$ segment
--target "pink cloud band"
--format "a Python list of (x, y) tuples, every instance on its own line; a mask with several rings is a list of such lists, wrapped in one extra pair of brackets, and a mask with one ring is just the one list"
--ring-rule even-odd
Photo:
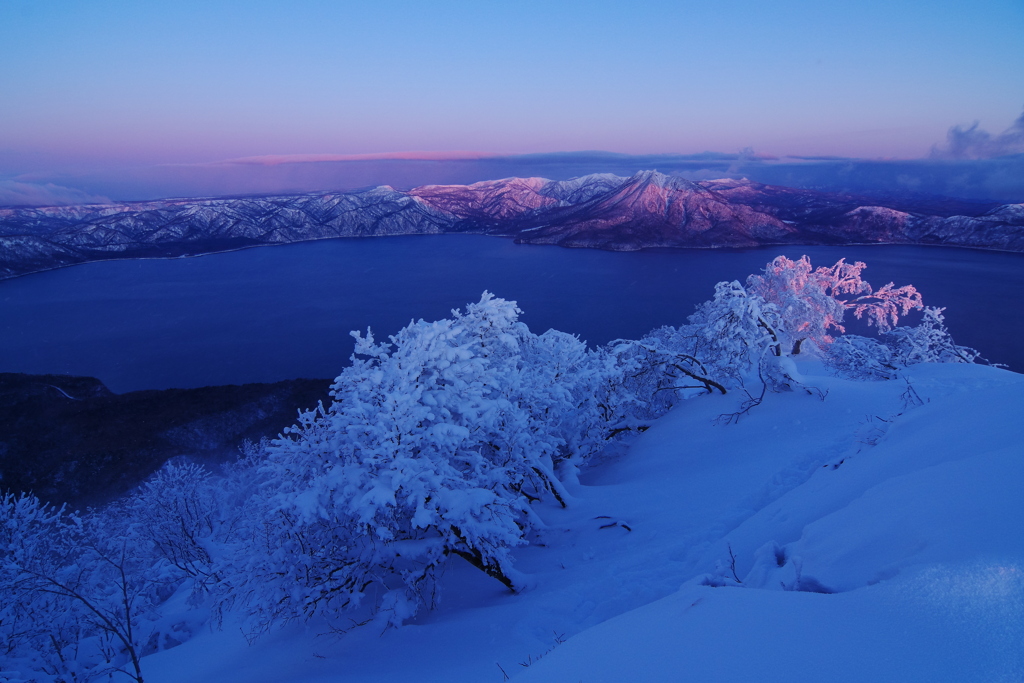
[(494, 158), (502, 155), (496, 153), (472, 151), (412, 151), (405, 152), (370, 153), (366, 154), (301, 154), (269, 155), (245, 157), (216, 162), (218, 164), (236, 164), (273, 166), (282, 164), (297, 163), (345, 161), (382, 160), (453, 160)]

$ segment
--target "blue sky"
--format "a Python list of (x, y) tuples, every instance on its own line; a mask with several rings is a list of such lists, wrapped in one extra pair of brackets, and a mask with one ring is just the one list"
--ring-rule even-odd
[(250, 156), (470, 150), (503, 154), (596, 150), (634, 154), (732, 152), (748, 147), (765, 154), (900, 158), (923, 158), (952, 125), (977, 122), (996, 133), (1008, 127), (1024, 108), (1024, 8), (1023, 2), (653, 2), (229, 2), (77, 0), (2, 0), (0, 16), (0, 179), (97, 168), (204, 163)]

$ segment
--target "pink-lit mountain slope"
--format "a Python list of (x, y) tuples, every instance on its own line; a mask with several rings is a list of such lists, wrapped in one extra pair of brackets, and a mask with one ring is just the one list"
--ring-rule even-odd
[(173, 200), (66, 207), (0, 209), (0, 279), (71, 264), (105, 259), (191, 255), (246, 247), (339, 237), (411, 234), (470, 233), (510, 236), (519, 242), (630, 251), (650, 247), (745, 247), (774, 244), (828, 244), (861, 243), (927, 244), (1024, 251), (1024, 205), (975, 204), (948, 200), (883, 200), (765, 185), (742, 180), (691, 181), (646, 170), (628, 178), (601, 173), (561, 182), (537, 178), (512, 178), (458, 186), (424, 186), (405, 192), (385, 186), (357, 192), (217, 199)]
[(799, 231), (767, 212), (757, 210), (746, 204), (731, 201), (704, 185), (654, 172), (644, 172), (627, 179), (603, 175), (562, 182), (542, 181), (538, 179), (503, 181), (462, 186), (422, 187), (409, 192), (432, 207), (454, 213), (464, 222), (491, 233), (511, 235), (524, 242), (621, 250), (629, 250), (647, 247), (684, 246), (698, 247), (745, 246), (793, 241)]

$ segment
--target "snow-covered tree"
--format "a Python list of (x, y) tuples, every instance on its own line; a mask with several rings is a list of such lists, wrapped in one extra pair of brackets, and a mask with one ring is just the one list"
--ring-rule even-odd
[(842, 335), (833, 342), (824, 356), (824, 361), (842, 377), (858, 380), (887, 380), (896, 378), (898, 374), (898, 361), (890, 347), (878, 340), (857, 335)]
[(925, 307), (920, 325), (912, 327), (901, 326), (890, 329), (884, 337), (887, 345), (892, 348), (895, 358), (904, 365), (926, 362), (953, 363), (972, 363), (979, 358), (979, 352), (972, 348), (956, 345), (944, 324), (943, 308)]
[(546, 431), (557, 448), (551, 454), (551, 466), (545, 461), (541, 470), (550, 492), (564, 506), (564, 500), (558, 470), (562, 465), (580, 466), (605, 446), (610, 432), (611, 410), (605, 400), (610, 377), (619, 374), (613, 359), (592, 351), (575, 336), (553, 329), (539, 335), (525, 333), (520, 341), (519, 371), (523, 381), (515, 404), (529, 410), (532, 429)]
[(160, 567), (151, 562), (151, 556), (110, 520), (123, 516), (100, 514), (76, 515), (43, 503), (33, 496), (4, 494), (0, 499), (0, 629), (10, 659), (32, 669), (39, 681), (86, 681), (98, 676), (120, 672), (141, 683), (141, 656), (150, 635), (149, 622), (153, 607), (161, 601)]
[(80, 533), (81, 519), (41, 502), (32, 495), (5, 493), (0, 498), (0, 643), (6, 660), (54, 680), (76, 676), (82, 637), (74, 618), (74, 609), (67, 597), (46, 589), (45, 577), (58, 576), (63, 564), (63, 559), (74, 547), (69, 541)]
[(216, 546), (223, 539), (217, 536), (223, 521), (221, 515), (227, 506), (223, 505), (223, 485), (218, 486), (205, 468), (198, 464), (171, 461), (166, 464), (125, 499), (117, 504), (125, 525), (124, 533), (130, 535), (138, 547), (147, 549), (153, 554), (152, 563), (164, 563), (168, 566), (167, 581), (189, 581), (196, 598), (209, 590), (218, 579), (216, 572)]
[(590, 421), (601, 436), (598, 448), (606, 447), (609, 440), (620, 434), (642, 432), (656, 419), (664, 414), (682, 398), (707, 393), (726, 393), (727, 389), (720, 382), (722, 378), (699, 355), (696, 338), (690, 328), (662, 327), (637, 340), (616, 340), (591, 353), (599, 369), (593, 374), (597, 381), (592, 390), (602, 411)]
[(772, 358), (783, 356), (786, 340), (782, 336), (786, 323), (778, 306), (734, 281), (717, 283), (714, 298), (698, 306), (687, 325), (680, 329), (681, 337), (691, 339), (692, 354), (700, 359), (711, 375), (728, 387), (743, 386), (751, 376), (767, 378), (777, 385), (783, 382)]
[(767, 264), (762, 275), (751, 275), (747, 281), (747, 289), (777, 307), (782, 324), (781, 330), (793, 353), (799, 353), (803, 342), (810, 341), (821, 350), (834, 341), (833, 332), (845, 332), (842, 322), (846, 311), (851, 310), (858, 319), (866, 318), (869, 325), (875, 325), (882, 334), (896, 326), (900, 315), (904, 315), (910, 310), (923, 308), (921, 296), (911, 284), (896, 288), (892, 282), (875, 291), (860, 275), (867, 265), (862, 262), (847, 264), (843, 258), (832, 266), (814, 269), (806, 255), (795, 261), (780, 255)]
[(571, 457), (571, 435), (580, 431), (573, 412), (580, 398), (573, 372), (587, 356), (583, 344), (571, 336), (553, 332), (537, 337), (519, 322), (516, 304), (484, 294), (479, 302), (443, 321), (412, 323), (383, 344), (357, 333), (352, 363), (333, 383), (333, 404), (302, 414), (298, 424), (270, 446), (263, 469), (269, 493), (264, 533), (273, 535), (272, 549), (250, 563), (252, 601), (270, 621), (330, 612), (361, 604), (370, 586), (386, 590), (376, 606), (398, 623), (431, 599), (436, 571), (449, 555), (460, 556), (513, 590), (517, 586), (510, 550), (525, 542), (525, 532), (537, 522), (529, 502), (548, 496), (564, 504), (565, 494), (555, 472), (555, 462)]

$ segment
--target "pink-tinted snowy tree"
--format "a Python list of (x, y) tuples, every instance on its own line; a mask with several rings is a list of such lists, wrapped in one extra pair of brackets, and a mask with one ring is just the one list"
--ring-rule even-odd
[(900, 316), (923, 307), (921, 296), (911, 284), (897, 288), (891, 282), (876, 290), (860, 276), (866, 265), (862, 262), (848, 263), (842, 258), (833, 266), (813, 268), (807, 255), (795, 261), (780, 255), (767, 264), (763, 275), (751, 275), (747, 281), (747, 290), (777, 307), (782, 323), (780, 332), (786, 338), (791, 353), (798, 354), (804, 341), (810, 341), (819, 349), (823, 349), (834, 341), (833, 332), (844, 332), (843, 319), (846, 311), (851, 310), (858, 319), (865, 318), (883, 334), (896, 326)]

